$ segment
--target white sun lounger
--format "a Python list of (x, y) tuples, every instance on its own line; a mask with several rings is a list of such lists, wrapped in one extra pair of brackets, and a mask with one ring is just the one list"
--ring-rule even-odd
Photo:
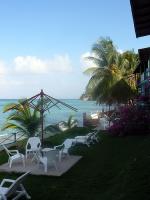
[(75, 143), (79, 143), (87, 145), (89, 148), (90, 144), (97, 142), (99, 142), (99, 139), (97, 135), (98, 131), (93, 131), (95, 132), (91, 132), (86, 135), (82, 136), (76, 136), (75, 139)]
[(75, 139), (75, 143), (79, 143), (87, 145), (89, 147), (92, 141), (91, 139), (93, 134), (93, 132), (88, 133), (87, 135), (81, 136), (76, 136)]
[[(6, 200), (12, 196), (13, 196), (12, 200), (16, 200), (23, 196), (27, 197), (25, 198), (27, 199), (31, 199), (31, 198), (27, 192), (22, 184), (22, 183), (26, 177), (30, 172), (26, 172), (26, 173), (22, 175), (15, 180), (9, 179), (3, 179), (0, 185), (0, 199), (2, 200)], [(10, 186), (6, 187), (7, 186), (3, 186), (7, 183), (8, 185), (8, 182)]]

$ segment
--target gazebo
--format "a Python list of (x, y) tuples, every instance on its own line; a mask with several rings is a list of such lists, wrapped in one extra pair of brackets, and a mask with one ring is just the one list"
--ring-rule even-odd
[(65, 103), (64, 102), (50, 96), (44, 93), (42, 89), (41, 92), (35, 95), (30, 98), (25, 100), (24, 103), (28, 103), (31, 108), (36, 109), (40, 112), (41, 124), (41, 138), (42, 144), (43, 146), (44, 134), (44, 112), (48, 111), (49, 110), (53, 107), (55, 106), (56, 107), (59, 109), (60, 109), (60, 106), (64, 106), (76, 112), (77, 112), (77, 109)]

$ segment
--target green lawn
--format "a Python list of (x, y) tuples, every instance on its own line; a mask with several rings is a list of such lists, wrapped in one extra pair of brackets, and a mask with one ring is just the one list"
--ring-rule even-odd
[[(36, 200), (40, 199), (54, 200), (58, 199), (65, 200), (146, 200), (150, 199), (150, 136), (117, 137), (113, 137), (109, 136), (105, 133), (100, 133), (100, 143), (93, 145), (89, 148), (83, 145), (78, 145), (71, 150), (72, 154), (82, 155), (83, 157), (77, 164), (61, 177), (29, 176), (26, 180), (25, 185), (32, 198)], [(86, 134), (89, 130), (80, 128), (60, 135), (54, 136), (46, 142), (46, 146), (51, 145), (59, 144), (67, 137), (74, 137), (75, 135)], [(7, 177), (16, 177), (16, 174), (12, 174), (0, 173), (0, 179)], [(0, 162), (2, 163), (8, 159), (3, 151), (0, 155)]]

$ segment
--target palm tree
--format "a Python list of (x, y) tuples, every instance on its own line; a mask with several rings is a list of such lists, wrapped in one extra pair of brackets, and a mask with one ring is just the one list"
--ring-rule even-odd
[(23, 103), (26, 101), (22, 100), (19, 100), (18, 103), (14, 103), (8, 104), (4, 107), (3, 112), (10, 112), (9, 117), (8, 115), (7, 120), (6, 122), (2, 128), (2, 130), (10, 129), (14, 129), (21, 133), (25, 134), (28, 136), (32, 136), (36, 134), (38, 130), (40, 123), (40, 117), (38, 111), (35, 109), (33, 110), (30, 108), (28, 103)]
[(139, 59), (138, 54), (135, 53), (134, 50), (130, 51), (132, 50), (128, 51), (127, 51), (122, 54), (122, 57), (125, 61), (126, 59), (126, 64), (124, 73), (124, 77), (126, 77), (128, 81), (128, 83), (131, 87), (132, 88), (136, 89), (136, 80), (135, 82), (136, 78), (134, 73), (133, 73), (135, 69), (139, 62)]
[[(92, 52), (92, 56), (87, 57), (88, 60), (93, 61), (93, 62), (96, 66), (88, 68), (84, 73), (92, 75), (90, 79), (86, 88), (86, 94), (91, 95), (98, 103), (102, 103), (103, 102), (108, 104), (115, 103), (124, 103), (126, 102), (135, 95), (136, 88), (135, 87), (135, 81), (133, 78), (131, 82), (131, 75), (133, 72), (136, 66), (138, 61), (137, 56), (134, 52), (135, 51), (129, 51), (125, 52), (122, 54), (118, 52), (116, 47), (114, 46), (113, 41), (109, 38), (101, 38), (101, 39), (97, 41), (97, 43), (93, 45)], [(124, 91), (126, 95), (122, 95), (121, 91)]]

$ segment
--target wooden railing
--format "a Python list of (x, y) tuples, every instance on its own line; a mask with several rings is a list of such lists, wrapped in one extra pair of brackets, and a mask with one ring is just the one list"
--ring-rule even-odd
[(15, 143), (21, 139), (22, 138), (23, 140), (24, 134), (16, 133), (11, 133), (11, 134), (5, 137), (6, 136), (1, 136), (4, 137), (0, 142), (0, 145), (5, 144), (10, 144)]

